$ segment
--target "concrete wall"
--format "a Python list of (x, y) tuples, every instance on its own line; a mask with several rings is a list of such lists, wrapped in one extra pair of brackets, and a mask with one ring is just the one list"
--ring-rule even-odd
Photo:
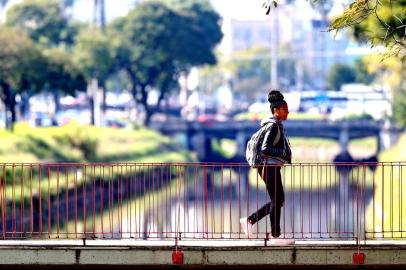
[[(8, 265), (21, 266), (36, 266), (40, 265), (47, 266), (57, 265), (66, 266), (143, 266), (171, 266), (173, 247), (169, 246), (152, 246), (148, 247), (134, 246), (110, 246), (106, 247), (100, 246), (69, 246), (65, 247), (57, 246), (0, 246), (0, 267)], [(184, 259), (184, 266), (247, 266), (252, 265), (285, 266), (353, 266), (353, 255), (356, 250), (356, 246), (315, 246), (307, 245), (293, 246), (249, 247), (183, 247)], [(373, 245), (364, 247), (360, 250), (366, 255), (365, 266), (383, 266), (387, 265), (398, 266), (406, 266), (406, 245)]]

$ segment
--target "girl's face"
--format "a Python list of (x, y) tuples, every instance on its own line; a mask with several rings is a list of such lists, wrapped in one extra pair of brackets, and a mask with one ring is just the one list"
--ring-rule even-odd
[(283, 104), (277, 108), (274, 109), (274, 115), (278, 120), (283, 121), (287, 120), (289, 112), (287, 104)]

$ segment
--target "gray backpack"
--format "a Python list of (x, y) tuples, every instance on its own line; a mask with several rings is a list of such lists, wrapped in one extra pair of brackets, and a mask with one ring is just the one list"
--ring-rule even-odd
[[(246, 149), (246, 159), (248, 163), (252, 168), (256, 168), (261, 165), (264, 161), (264, 157), (262, 153), (261, 152), (261, 148), (265, 135), (266, 131), (273, 125), (271, 124), (275, 124), (277, 125), (276, 121), (272, 120), (271, 121), (262, 126), (261, 127), (260, 129), (253, 134), (247, 144)], [(281, 134), (280, 133), (279, 127), (278, 127), (274, 142), (273, 141), (273, 146), (275, 146), (280, 139)]]

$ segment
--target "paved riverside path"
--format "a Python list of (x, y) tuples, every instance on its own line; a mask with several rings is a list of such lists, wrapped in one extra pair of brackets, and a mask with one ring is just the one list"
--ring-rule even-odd
[[(134, 268), (142, 267), (162, 269), (166, 268), (173, 269), (172, 258), (172, 253), (174, 249), (174, 241), (164, 240), (85, 240), (25, 240), (19, 241), (5, 240), (0, 242), (0, 268), (7, 268), (11, 266), (19, 268), (52, 268), (56, 266), (69, 269), (73, 267), (78, 269), (97, 268), (109, 269)], [(265, 268), (284, 267), (293, 267), (303, 268), (328, 266), (329, 268), (354, 267), (353, 260), (353, 255), (357, 248), (355, 241), (297, 241), (293, 244), (280, 243), (276, 244), (271, 242), (265, 247), (263, 240), (242, 240), (234, 241), (220, 240), (181, 240), (178, 245), (184, 252), (184, 263), (181, 268), (225, 267), (236, 268), (247, 268), (251, 266), (260, 266)], [(380, 241), (373, 240), (365, 242), (360, 251), (366, 255), (364, 267), (382, 268), (385, 267), (406, 268), (406, 241)]]

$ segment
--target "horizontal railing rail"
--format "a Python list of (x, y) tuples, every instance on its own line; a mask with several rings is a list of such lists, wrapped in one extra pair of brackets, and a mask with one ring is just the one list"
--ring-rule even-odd
[[(166, 239), (231, 240), (248, 239), (240, 225), (240, 219), (248, 216), (270, 201), (265, 182), (256, 171), (245, 164), (235, 163), (43, 163), (1, 163), (0, 168), (0, 239)], [(406, 162), (379, 163), (299, 163), (284, 165), (281, 169), (282, 181), (284, 189), (284, 201), (281, 213), (281, 238), (307, 240), (354, 240), (359, 241), (371, 239), (406, 239)], [(272, 217), (268, 216), (253, 225), (253, 239), (272, 239), (271, 227)]]

